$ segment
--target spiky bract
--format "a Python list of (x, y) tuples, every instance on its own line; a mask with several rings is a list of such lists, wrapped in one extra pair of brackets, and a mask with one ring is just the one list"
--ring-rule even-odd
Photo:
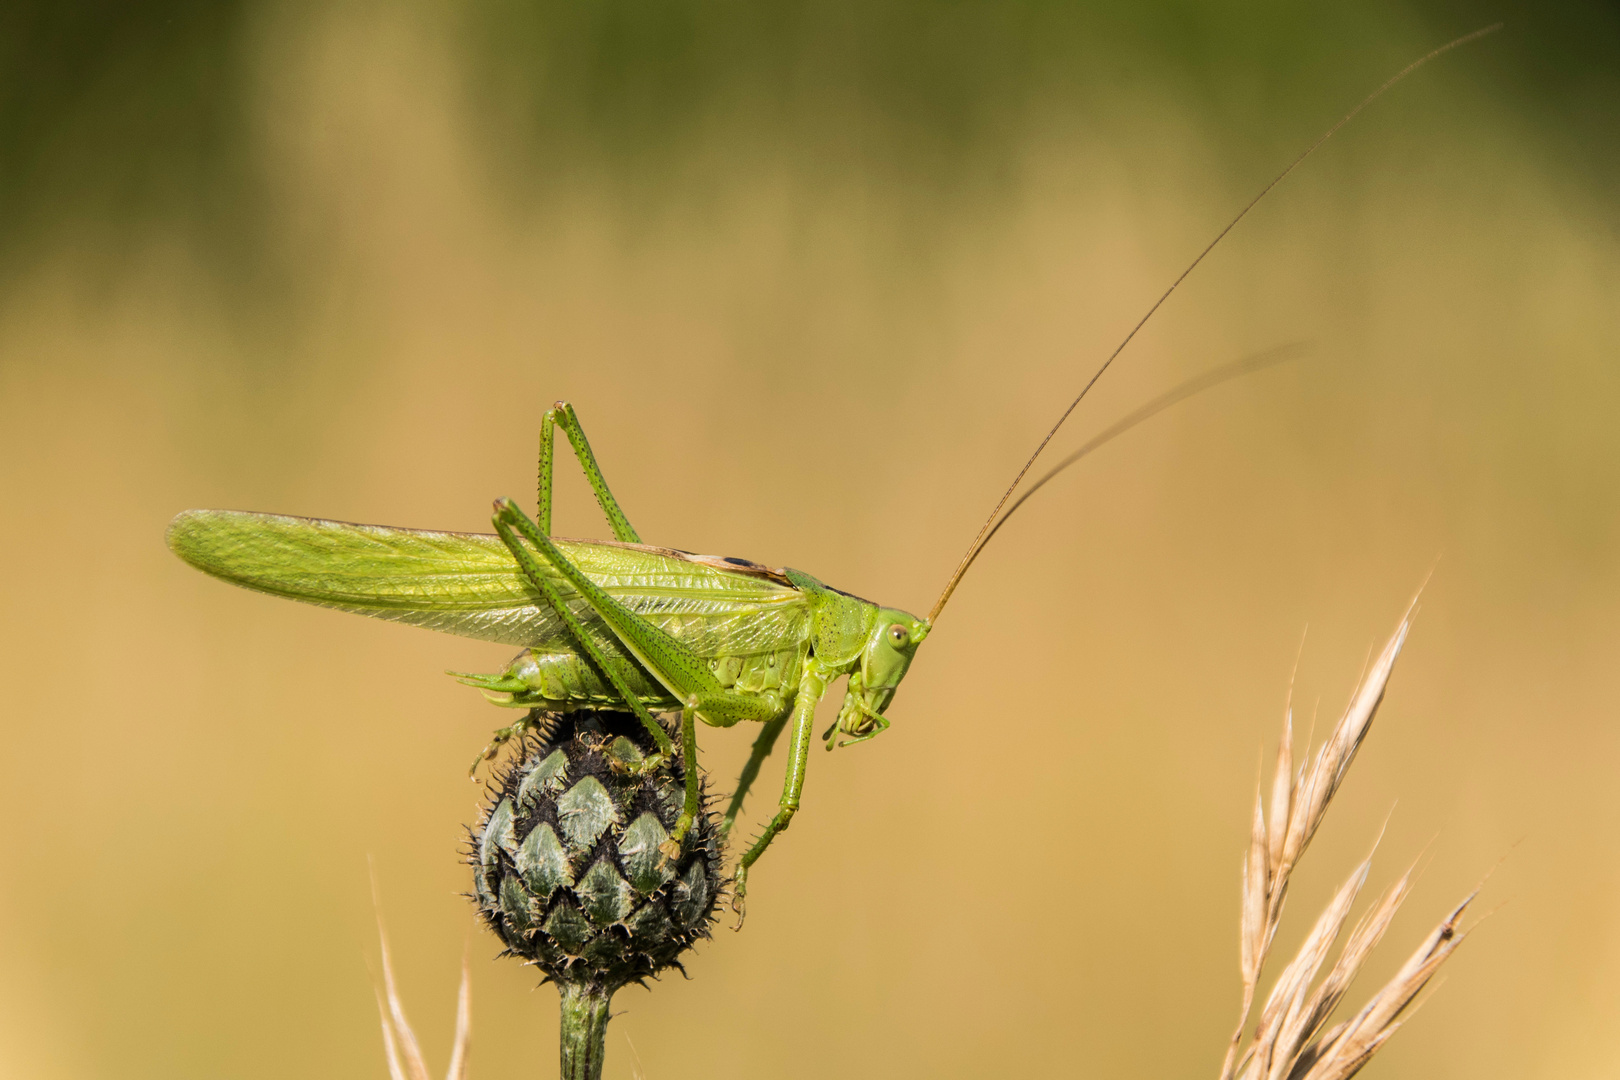
[(721, 887), (721, 855), (716, 823), (705, 809), (672, 858), (666, 843), (683, 805), (684, 768), (677, 757), (650, 771), (643, 763), (654, 747), (635, 715), (585, 711), (559, 715), (532, 714), (538, 733), (525, 738), (491, 786), (491, 798), (472, 836), (470, 860), (474, 868), (474, 899), (485, 919), (510, 952), (537, 965), (550, 980), (612, 990), (678, 964), (680, 955), (707, 934)]

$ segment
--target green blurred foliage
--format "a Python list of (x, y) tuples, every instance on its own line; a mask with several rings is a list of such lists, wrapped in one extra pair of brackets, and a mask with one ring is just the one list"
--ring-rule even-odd
[(4, 263), (15, 267), (17, 250), (86, 215), (102, 226), (137, 226), (155, 219), (187, 222), (201, 237), (224, 246), (239, 241), (238, 228), (254, 216), (255, 185), (246, 112), (248, 87), (244, 35), (254, 6), (246, 3), (161, 0), (150, 3), (8, 4), (0, 14), (0, 207), (0, 244), (11, 254)]

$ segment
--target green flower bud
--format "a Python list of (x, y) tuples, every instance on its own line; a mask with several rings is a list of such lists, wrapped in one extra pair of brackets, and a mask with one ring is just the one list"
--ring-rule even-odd
[(678, 965), (680, 956), (709, 931), (721, 886), (721, 852), (716, 820), (705, 810), (672, 858), (660, 850), (682, 809), (685, 771), (678, 757), (648, 769), (653, 742), (634, 715), (609, 712), (577, 712), (560, 715), (531, 714), (539, 733), (526, 737), (508, 766), (493, 778), (489, 803), (471, 838), (474, 896), (480, 913), (510, 953), (535, 965), (566, 991), (589, 989), (605, 998), (622, 986)]

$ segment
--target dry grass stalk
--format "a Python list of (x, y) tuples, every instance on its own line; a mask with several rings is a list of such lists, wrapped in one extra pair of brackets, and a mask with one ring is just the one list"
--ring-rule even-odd
[(1267, 814), (1258, 782), (1250, 845), (1243, 864), (1240, 957), (1242, 997), (1239, 1020), (1222, 1065), (1220, 1080), (1343, 1080), (1355, 1074), (1403, 1023), (1399, 1017), (1465, 936), (1458, 927), (1472, 894), (1445, 918), (1394, 977), (1353, 1018), (1323, 1029), (1409, 892), (1413, 871), (1409, 868), (1356, 923), (1335, 963), (1320, 982), (1315, 982), (1369, 873), (1371, 857), (1361, 863), (1332, 898), (1296, 955), (1277, 978), (1263, 1006), (1251, 1041), (1243, 1042), (1262, 972), (1281, 918), (1291, 874), (1316, 833), (1374, 719), (1394, 665), (1411, 626), (1412, 609), (1364, 677), (1347, 710), (1313, 760), (1294, 769), (1291, 711), (1286, 715)]
[[(431, 1080), (418, 1040), (406, 1018), (394, 979), (388, 942), (379, 917), (378, 925), (384, 986), (377, 996), (385, 1051), (391, 1080)], [(470, 967), (464, 954), (459, 992), (454, 1043), (445, 1080), (466, 1080), (470, 1031)]]

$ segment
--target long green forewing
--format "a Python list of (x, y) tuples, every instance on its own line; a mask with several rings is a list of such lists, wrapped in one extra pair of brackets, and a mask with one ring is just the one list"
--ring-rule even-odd
[[(241, 511), (195, 510), (179, 514), (168, 529), (168, 544), (183, 560), (206, 573), (251, 589), (322, 606), (506, 645), (534, 647), (568, 646), (567, 631), (519, 571), (507, 547), (494, 535), (408, 529)], [(721, 656), (770, 651), (803, 634), (806, 615), (803, 597), (779, 572), (741, 560), (709, 557), (642, 545), (558, 539), (557, 544), (576, 565), (628, 607), (677, 636), (700, 656)], [(581, 602), (579, 612), (606, 643), (614, 640)], [(559, 575), (559, 588), (571, 591)]]

